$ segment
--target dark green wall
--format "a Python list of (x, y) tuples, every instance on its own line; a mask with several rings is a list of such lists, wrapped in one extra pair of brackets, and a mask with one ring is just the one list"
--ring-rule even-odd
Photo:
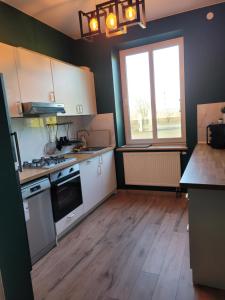
[(78, 50), (76, 47), (76, 42), (70, 38), (50, 27), (4, 3), (0, 1), (0, 42), (22, 47), (62, 60), (72, 63), (79, 63), (79, 55)]
[[(150, 22), (147, 29), (143, 30), (138, 27), (130, 28), (127, 35), (107, 39), (103, 36), (98, 37), (92, 44), (81, 40), (75, 41), (59, 32), (5, 4), (0, 1), (0, 41), (11, 45), (24, 47), (62, 60), (80, 65), (87, 65), (95, 72), (96, 89), (98, 112), (103, 113), (111, 112), (115, 113), (115, 120), (117, 140), (118, 145), (125, 143), (121, 97), (120, 76), (118, 60), (118, 50), (141, 45), (179, 36), (184, 36), (185, 42), (185, 67), (187, 142), (190, 150), (189, 155), (197, 141), (197, 129), (196, 110), (197, 104), (202, 103), (224, 101), (225, 93), (225, 4), (218, 5)], [(123, 165), (121, 155), (116, 155), (119, 186), (123, 186), (124, 182), (123, 175)], [(215, 13), (215, 19), (210, 22), (206, 22), (205, 15), (210, 9)], [(15, 205), (15, 217), (21, 216), (22, 208)], [(14, 269), (21, 272), (21, 280), (25, 275), (20, 268), (20, 264), (15, 264)], [(22, 235), (20, 239), (25, 241), (24, 230), (18, 231), (17, 236)], [(5, 237), (12, 232), (6, 227), (4, 231)], [(2, 167), (8, 167), (8, 162), (1, 161)], [(23, 290), (20, 295), (25, 295), (27, 291)], [(23, 263), (29, 266), (29, 260)], [(9, 254), (13, 255), (9, 247)], [(17, 224), (17, 220), (13, 219), (14, 223)], [(183, 165), (187, 164), (185, 158)], [(19, 290), (19, 284), (15, 292)], [(0, 206), (0, 211), (4, 207)]]
[[(19, 185), (18, 177), (16, 176), (13, 163), (7, 124), (6, 120), (2, 118), (4, 107), (3, 97), (0, 94), (0, 110), (1, 114), (0, 125), (0, 137), (4, 142), (0, 152), (1, 173), (0, 174), (1, 181), (0, 190), (1, 191), (0, 212), (1, 235), (0, 242), (0, 262), (7, 300), (13, 300), (18, 299), (29, 300), (33, 300), (31, 281), (29, 272), (31, 267), (28, 249), (28, 245), (21, 196), (18, 189), (12, 189), (13, 186)], [(70, 38), (42, 23), (1, 2), (0, 3), (0, 42), (23, 47), (35, 51), (72, 63), (78, 63), (79, 59), (79, 54), (76, 48), (76, 42)]]
[(1, 164), (0, 179), (0, 244), (0, 266), (5, 292), (6, 300), (12, 300), (16, 299), (33, 300), (33, 294), (30, 273), (31, 267), (25, 221), (24, 219), (22, 199), (19, 189), (19, 178), (15, 171), (14, 160), (11, 142), (11, 138), (9, 132), (11, 131), (7, 111), (6, 99), (2, 85), (2, 76), (0, 76), (0, 137), (3, 142), (0, 151)]
[[(82, 57), (81, 64), (90, 66), (95, 74), (98, 111), (101, 113), (112, 112), (116, 113), (117, 137), (118, 145), (125, 143), (124, 138), (124, 132), (122, 124), (122, 116), (121, 97), (119, 81), (119, 68), (116, 59), (119, 50), (175, 37), (184, 36), (185, 76), (186, 120), (187, 134), (187, 143), (190, 150), (186, 159), (183, 159), (183, 169), (197, 141), (197, 104), (204, 103), (225, 101), (225, 3), (165, 18), (148, 23), (148, 27), (144, 30), (139, 27), (130, 28), (127, 35), (108, 39), (103, 36), (97, 37), (93, 43), (88, 43), (84, 41), (80, 40), (78, 45), (82, 51)], [(119, 182), (119, 186), (123, 186), (123, 177), (121, 174), (123, 171), (121, 157), (117, 157), (118, 162), (117, 167)], [(215, 19), (210, 22), (206, 20), (206, 13), (212, 10), (215, 14)]]

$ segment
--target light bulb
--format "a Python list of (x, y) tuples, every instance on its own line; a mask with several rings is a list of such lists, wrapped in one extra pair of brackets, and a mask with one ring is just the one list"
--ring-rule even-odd
[(109, 30), (113, 30), (117, 29), (117, 18), (115, 14), (113, 13), (109, 13), (109, 14), (106, 19), (106, 25)]
[(92, 17), (89, 23), (90, 28), (92, 32), (94, 32), (98, 30), (98, 22), (97, 18), (93, 17)]
[(126, 8), (125, 11), (125, 16), (127, 20), (131, 21), (135, 19), (136, 17), (136, 9), (132, 6), (130, 6)]

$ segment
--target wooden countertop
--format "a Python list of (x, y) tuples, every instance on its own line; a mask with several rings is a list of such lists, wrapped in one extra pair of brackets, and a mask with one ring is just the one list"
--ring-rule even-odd
[(186, 187), (196, 188), (215, 189), (225, 189), (225, 149), (214, 149), (207, 145), (201, 144), (196, 146), (188, 164), (182, 177), (180, 182), (181, 186)]
[(112, 150), (116, 147), (111, 146), (113, 147), (108, 147), (102, 150), (95, 153), (85, 154), (79, 154), (77, 153), (64, 155), (67, 157), (72, 157), (76, 158), (76, 161), (71, 161), (62, 165), (49, 169), (23, 169), (23, 172), (19, 173), (20, 183), (23, 184), (36, 179), (40, 178), (44, 176), (48, 176), (50, 174), (63, 169), (70, 166), (84, 161), (95, 157)]
[(116, 149), (117, 152), (142, 152), (159, 151), (187, 151), (188, 149), (186, 145), (155, 145), (144, 147), (135, 147), (135, 145), (134, 145), (131, 147), (125, 145)]

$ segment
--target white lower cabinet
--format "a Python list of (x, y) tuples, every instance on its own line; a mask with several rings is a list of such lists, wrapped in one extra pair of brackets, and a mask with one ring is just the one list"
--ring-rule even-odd
[(84, 211), (85, 213), (97, 205), (97, 204), (101, 199), (101, 195), (100, 191), (101, 187), (101, 177), (100, 172), (99, 157), (95, 157), (95, 158), (90, 159), (80, 164), (80, 170), (81, 180), (82, 192), (84, 207)]
[(101, 176), (101, 196), (102, 200), (104, 198), (115, 190), (117, 186), (115, 171), (115, 165), (114, 156), (114, 152), (112, 151), (110, 151), (100, 156)]
[(94, 158), (88, 160), (80, 164), (80, 170), (82, 191), (84, 207), (84, 213), (89, 211), (96, 206), (100, 202), (109, 195), (116, 189), (116, 180), (115, 169), (114, 154), (112, 150), (108, 152)]

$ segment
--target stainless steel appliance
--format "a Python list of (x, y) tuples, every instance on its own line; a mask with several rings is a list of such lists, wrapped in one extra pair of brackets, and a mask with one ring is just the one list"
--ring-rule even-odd
[(50, 174), (52, 200), (53, 214), (55, 223), (59, 222), (63, 218), (69, 214), (77, 208), (83, 203), (81, 187), (80, 174), (79, 164), (72, 165), (74, 166), (69, 167), (57, 172)]
[(44, 178), (39, 180), (23, 185), (21, 190), (22, 194), (24, 209), (30, 252), (32, 263), (33, 264), (52, 249), (56, 244), (56, 236), (52, 210), (51, 200), (50, 183), (48, 178)]
[(210, 124), (207, 128), (206, 137), (207, 135), (207, 144), (213, 147), (213, 148), (224, 149), (225, 149), (225, 124)]
[(43, 102), (24, 102), (26, 103), (22, 103), (22, 108), (23, 116), (27, 117), (31, 117), (43, 115), (48, 115), (60, 113), (65, 113), (65, 111), (64, 104), (53, 103)]
[(76, 161), (76, 158), (67, 158), (63, 155), (57, 155), (59, 156), (42, 157), (39, 159), (34, 159), (31, 161), (27, 161), (23, 162), (23, 168), (45, 168), (47, 169), (52, 168), (57, 166), (62, 165), (66, 163)]

